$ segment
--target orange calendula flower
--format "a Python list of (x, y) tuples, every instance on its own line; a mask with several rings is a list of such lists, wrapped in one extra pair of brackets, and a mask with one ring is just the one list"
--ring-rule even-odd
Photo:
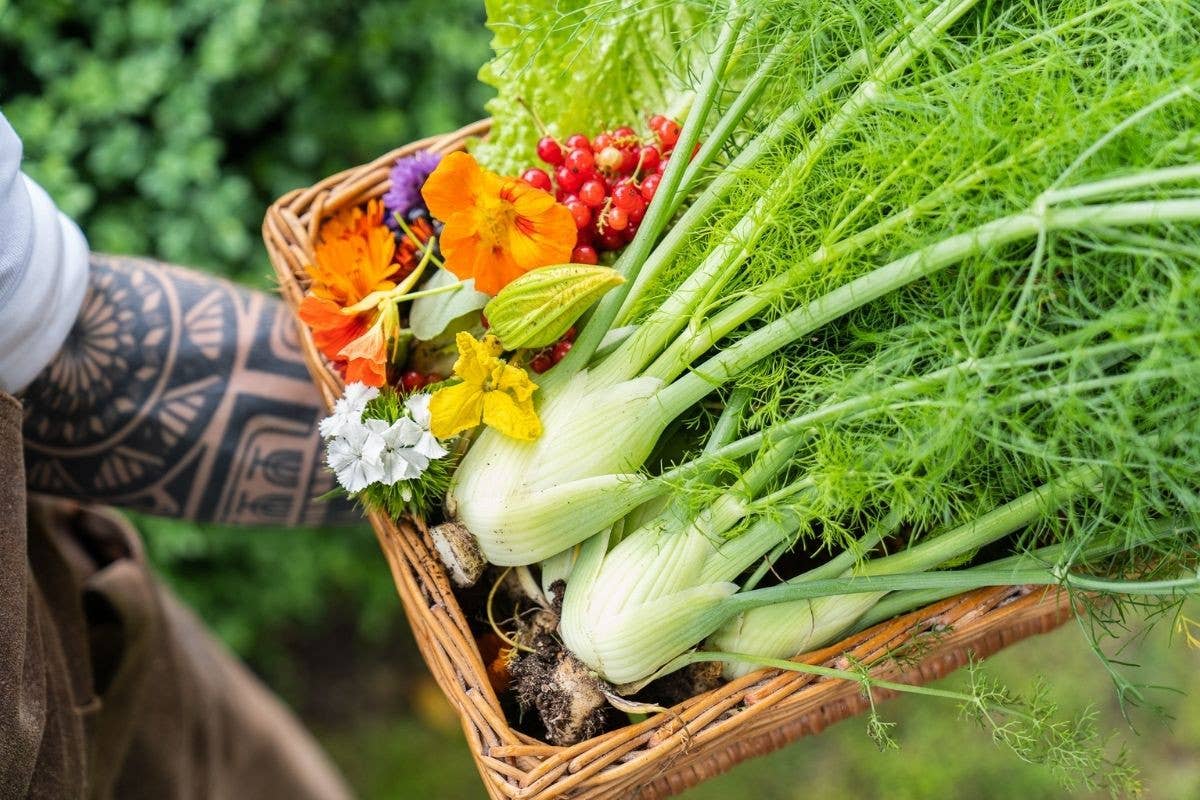
[(487, 335), (481, 342), (466, 332), (460, 332), (455, 339), (460, 355), (453, 368), (454, 373), (463, 382), (437, 390), (430, 400), (430, 430), (438, 439), (445, 439), (483, 423), (513, 438), (529, 441), (541, 435), (541, 423), (533, 406), (532, 395), (537, 387), (524, 370), (506, 363), (499, 358), (503, 348), (495, 336)]
[(318, 297), (333, 301), (344, 307), (351, 306), (373, 291), (390, 288), (394, 285), (388, 278), (399, 268), (392, 262), (396, 247), (394, 235), (383, 223), (383, 205), (377, 201), (371, 201), (366, 212), (356, 208), (344, 211), (326, 223), (322, 230), (321, 241), (315, 246), (313, 263), (306, 269), (312, 282), (309, 292)]
[(444, 157), (423, 185), (422, 194), (431, 213), (445, 223), (439, 241), (446, 269), (462, 279), (475, 278), (475, 289), (493, 296), (508, 283), (528, 271), (543, 266), (568, 262), (577, 237), (576, 227), (569, 210), (555, 202), (553, 196), (518, 179), (503, 177), (481, 168), (470, 154), (455, 152)]
[[(373, 200), (364, 211), (356, 207), (342, 212), (325, 224), (320, 242), (315, 246), (313, 263), (306, 269), (311, 280), (310, 292), (303, 300), (298, 310), (300, 318), (312, 329), (314, 342), (324, 355), (332, 360), (346, 362), (346, 379), (374, 386), (382, 385), (386, 379), (386, 333), (378, 323), (378, 311), (374, 307), (358, 314), (344, 314), (343, 309), (352, 306), (373, 292), (393, 288), (395, 284), (388, 278), (399, 268), (393, 263), (395, 240), (392, 232), (383, 225), (383, 205)], [(385, 337), (382, 347), (378, 341), (381, 335)]]

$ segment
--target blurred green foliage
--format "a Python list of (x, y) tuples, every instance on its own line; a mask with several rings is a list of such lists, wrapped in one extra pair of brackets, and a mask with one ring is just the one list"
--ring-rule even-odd
[(268, 529), (249, 530), (138, 516), (133, 519), (141, 531), (149, 559), (181, 598), (198, 611), (219, 637), (245, 658), (277, 688), (296, 702), (303, 699), (290, 690), (299, 684), (298, 668), (284, 641), (306, 631), (318, 631), (336, 613), (354, 621), (349, 634), (360, 646), (379, 646), (403, 624), (395, 589), (372, 532), (366, 527), (319, 530)]
[(26, 144), (26, 169), (85, 230), (94, 250), (149, 255), (206, 268), (263, 285), (269, 272), (258, 232), (264, 208), (279, 194), (374, 157), (411, 139), (448, 130), (480, 117), (489, 91), (474, 76), (489, 53), (481, 3), (470, 0), (429, 0), (333, 2), (318, 0), (51, 0), (12, 4), (0, 0), (0, 106)]

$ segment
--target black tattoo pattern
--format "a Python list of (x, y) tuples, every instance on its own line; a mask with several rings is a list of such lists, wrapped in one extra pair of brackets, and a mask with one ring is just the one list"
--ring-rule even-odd
[(334, 486), (322, 463), (322, 447), (315, 427), (324, 412), (299, 350), (294, 317), (277, 299), (195, 272), (140, 259), (92, 255), (89, 288), (79, 316), (61, 352), (24, 393), (27, 480), (31, 491), (109, 503), (154, 514), (238, 524), (315, 525), (360, 519), (347, 502), (316, 500)]

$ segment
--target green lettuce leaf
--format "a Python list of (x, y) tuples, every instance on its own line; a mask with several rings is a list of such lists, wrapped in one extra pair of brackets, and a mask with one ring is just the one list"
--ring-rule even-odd
[(514, 175), (538, 163), (534, 147), (541, 134), (532, 116), (519, 102), (523, 100), (560, 140), (578, 131), (590, 135), (626, 124), (644, 130), (646, 117), (659, 112), (679, 119), (685, 113), (691, 98), (690, 80), (702, 70), (712, 38), (711, 15), (686, 3), (663, 4), (657, 0), (598, 2), (594, 0), (563, 0), (552, 5), (524, 0), (487, 0), (488, 27), (493, 31), (494, 58), (482, 67), (479, 79), (497, 90), (497, 96), (486, 105), (494, 123), (488, 138), (477, 143), (473, 151), (482, 165), (501, 174)]

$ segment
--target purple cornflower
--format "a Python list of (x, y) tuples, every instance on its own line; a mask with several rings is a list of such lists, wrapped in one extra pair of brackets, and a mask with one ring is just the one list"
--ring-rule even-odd
[(404, 216), (415, 207), (424, 207), (424, 201), (420, 192), (422, 185), (442, 158), (439, 154), (427, 151), (422, 151), (409, 156), (402, 157), (397, 160), (390, 173), (391, 187), (382, 198), (386, 210), (385, 221), (392, 230), (400, 229), (395, 219), (396, 215)]

